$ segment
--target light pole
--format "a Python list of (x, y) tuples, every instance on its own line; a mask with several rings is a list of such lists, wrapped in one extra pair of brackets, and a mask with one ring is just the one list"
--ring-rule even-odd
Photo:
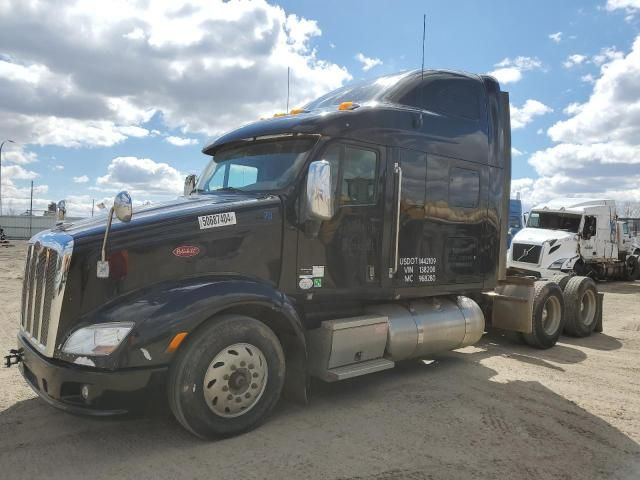
[(2, 158), (2, 148), (6, 142), (12, 143), (16, 143), (14, 141), (10, 139), (6, 139), (0, 143), (0, 217), (2, 214), (2, 178), (1, 174)]

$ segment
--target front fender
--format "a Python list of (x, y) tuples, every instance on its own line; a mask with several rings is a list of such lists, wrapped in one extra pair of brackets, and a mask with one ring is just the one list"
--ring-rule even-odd
[[(286, 319), (306, 359), (306, 346), (303, 327), (299, 317), (287, 297), (269, 284), (258, 279), (230, 274), (217, 274), (187, 278), (178, 281), (164, 282), (119, 297), (83, 316), (77, 324), (76, 328), (94, 324), (121, 321), (134, 321), (135, 326), (131, 333), (112, 355), (105, 357), (94, 357), (96, 367), (109, 369), (139, 367), (155, 367), (169, 364), (173, 354), (166, 351), (169, 343), (176, 334), (182, 332), (191, 332), (216, 313), (235, 306), (258, 306), (267, 307)], [(58, 359), (74, 362), (77, 356), (58, 352)]]

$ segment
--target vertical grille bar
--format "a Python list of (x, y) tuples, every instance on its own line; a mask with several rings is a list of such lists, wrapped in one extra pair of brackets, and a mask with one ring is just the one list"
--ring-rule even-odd
[(47, 265), (44, 282), (45, 282), (45, 295), (43, 296), (42, 319), (40, 338), (41, 343), (46, 346), (47, 344), (51, 311), (51, 306), (55, 291), (55, 282), (56, 272), (58, 268), (58, 253), (54, 250), (49, 250), (49, 259)]
[(21, 304), (21, 323), (22, 327), (26, 329), (27, 314), (26, 309), (26, 301), (28, 289), (30, 272), (29, 268), (30, 264), (31, 257), (33, 249), (33, 245), (29, 245), (25, 266), (23, 281), (22, 297)]
[(32, 252), (29, 263), (29, 273), (27, 301), (26, 309), (27, 313), (26, 318), (26, 323), (25, 330), (31, 334), (32, 317), (32, 312), (34, 292), (36, 262), (39, 252), (36, 244), (32, 247)]
[(44, 276), (48, 257), (47, 253), (49, 249), (42, 249), (37, 258), (34, 286), (35, 291), (32, 322), (31, 333), (36, 340), (39, 340), (39, 335), (41, 319), (41, 314), (42, 300), (45, 280)]

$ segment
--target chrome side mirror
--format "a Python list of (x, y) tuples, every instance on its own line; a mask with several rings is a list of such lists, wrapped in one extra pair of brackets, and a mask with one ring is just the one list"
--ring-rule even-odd
[(196, 178), (197, 178), (195, 174), (191, 174), (186, 176), (184, 184), (184, 195), (185, 197), (191, 195), (195, 189), (196, 183)]
[(307, 201), (307, 209), (309, 216), (314, 219), (325, 220), (331, 219), (334, 215), (331, 182), (331, 165), (325, 160), (313, 161), (309, 166), (306, 191)]
[(60, 200), (57, 204), (57, 221), (59, 222), (63, 222), (65, 218), (66, 214), (66, 201), (64, 200)]
[(116, 216), (120, 221), (126, 223), (130, 221), (132, 217), (132, 201), (129, 193), (125, 191), (121, 191), (115, 196), (114, 200), (113, 209)]

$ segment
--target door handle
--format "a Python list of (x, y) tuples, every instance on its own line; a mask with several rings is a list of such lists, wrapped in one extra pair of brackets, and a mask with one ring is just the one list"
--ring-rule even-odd
[(396, 211), (395, 238), (394, 243), (392, 267), (389, 268), (389, 278), (393, 278), (398, 271), (399, 239), (400, 217), (402, 178), (402, 169), (399, 163), (394, 163), (394, 173), (396, 177), (396, 186), (397, 196)]

